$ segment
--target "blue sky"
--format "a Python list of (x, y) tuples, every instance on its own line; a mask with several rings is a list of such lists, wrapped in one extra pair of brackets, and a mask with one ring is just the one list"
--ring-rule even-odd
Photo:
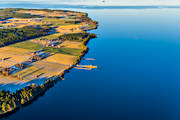
[(54, 4), (63, 4), (61, 3), (70, 4), (78, 4), (95, 5), (180, 5), (180, 0), (105, 0), (105, 3), (101, 1), (104, 1), (102, 0), (0, 0), (0, 4), (2, 2), (20, 2), (18, 1), (38, 3), (39, 2)]

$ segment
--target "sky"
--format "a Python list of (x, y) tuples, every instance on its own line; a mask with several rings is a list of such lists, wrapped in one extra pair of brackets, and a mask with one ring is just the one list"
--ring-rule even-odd
[[(118, 6), (123, 5), (121, 6), (126, 5), (180, 5), (180, 0), (0, 0), (0, 4), (2, 2), (7, 2), (5, 3), (11, 2), (9, 3), (24, 2), (40, 3), (57, 4), (68, 4), (89, 5), (120, 5)], [(103, 2), (104, 1), (106, 2)]]

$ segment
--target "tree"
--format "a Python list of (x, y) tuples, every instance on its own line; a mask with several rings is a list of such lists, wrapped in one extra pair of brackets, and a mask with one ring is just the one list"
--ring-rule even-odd
[(5, 112), (6, 112), (6, 102), (3, 102), (2, 107), (2, 111)]

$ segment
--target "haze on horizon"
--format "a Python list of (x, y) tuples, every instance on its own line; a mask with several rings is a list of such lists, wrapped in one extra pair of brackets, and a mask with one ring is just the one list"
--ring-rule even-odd
[(127, 5), (180, 5), (180, 0), (0, 0), (0, 4), (1, 2), (4, 3), (14, 3), (25, 2), (40, 3), (57, 4), (65, 4), (82, 5), (116, 5), (120, 6)]

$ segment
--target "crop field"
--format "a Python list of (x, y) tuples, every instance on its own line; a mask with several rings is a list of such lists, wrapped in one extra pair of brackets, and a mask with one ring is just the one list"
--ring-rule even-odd
[(62, 44), (58, 45), (65, 48), (73, 48), (78, 49), (82, 49), (83, 43), (82, 42), (78, 42), (70, 41), (66, 40), (68, 41), (64, 41)]
[(80, 29), (82, 26), (83, 25), (63, 25), (65, 26), (60, 26), (57, 28), (56, 29), (57, 31), (64, 34), (71, 33), (78, 33), (85, 32)]
[[(30, 55), (28, 54), (32, 52), (35, 50), (29, 50), (21, 48), (14, 48), (13, 44), (12, 46), (2, 47), (0, 49), (0, 53), (3, 53), (15, 55)], [(15, 45), (15, 44), (14, 43), (14, 45)]]
[(39, 68), (43, 68), (43, 71), (45, 71), (44, 74), (45, 77), (50, 77), (56, 75), (58, 75), (66, 69), (70, 67), (69, 65), (59, 64), (52, 62), (45, 61), (43, 60), (44, 61), (39, 61), (32, 64), (34, 67)]
[(65, 20), (56, 18), (42, 18), (42, 21), (45, 22), (53, 24), (53, 26), (66, 25), (67, 24)]
[(21, 63), (27, 61), (30, 57), (31, 56), (27, 56), (23, 55), (25, 56), (20, 55), (16, 55), (5, 53), (0, 53), (0, 57), (3, 58), (7, 59), (5, 60), (0, 60), (0, 67), (5, 68), (7, 68), (15, 65), (16, 64)]
[(38, 50), (42, 48), (42, 46), (38, 44), (34, 43), (30, 41), (22, 41), (24, 42), (20, 42), (9, 46), (16, 48), (17, 50), (17, 48), (21, 49), (25, 49), (26, 51), (29, 50), (33, 51), (34, 50)]
[(77, 57), (76, 56), (61, 54), (56, 54), (54, 55), (53, 55), (43, 60), (44, 61), (52, 63), (56, 63), (60, 64), (71, 65), (75, 63), (77, 59)]
[(4, 76), (0, 75), (1, 80), (0, 78), (0, 84), (19, 84), (24, 83), (29, 81), (24, 80), (20, 80), (12, 77), (10, 76)]
[(11, 75), (13, 77), (20, 80), (25, 80), (26, 82), (37, 79), (43, 78), (47, 77), (46, 78), (50, 76), (51, 75), (50, 72), (49, 72), (45, 70), (43, 65), (36, 67), (36, 65), (34, 65), (32, 66), (27, 68), (21, 71)]
[[(6, 68), (9, 67), (14, 66), (16, 64), (24, 62), (28, 60), (31, 56), (31, 52), (32, 52), (31, 50), (27, 50), (19, 48), (16, 49), (12, 47), (2, 47), (4, 48), (0, 48), (0, 67)], [(3, 60), (4, 59), (6, 60)]]
[(83, 51), (83, 49), (69, 48), (63, 48), (65, 47), (57, 48), (50, 47), (47, 47), (43, 48), (43, 51), (53, 53), (68, 54), (66, 55), (79, 56)]
[(25, 80), (26, 82), (38, 79), (47, 78), (57, 75), (58, 75), (66, 69), (70, 67), (68, 66), (55, 63), (52, 63), (43, 61), (39, 61), (34, 63), (33, 62), (32, 66), (25, 69), (15, 74), (10, 75), (20, 80)]

